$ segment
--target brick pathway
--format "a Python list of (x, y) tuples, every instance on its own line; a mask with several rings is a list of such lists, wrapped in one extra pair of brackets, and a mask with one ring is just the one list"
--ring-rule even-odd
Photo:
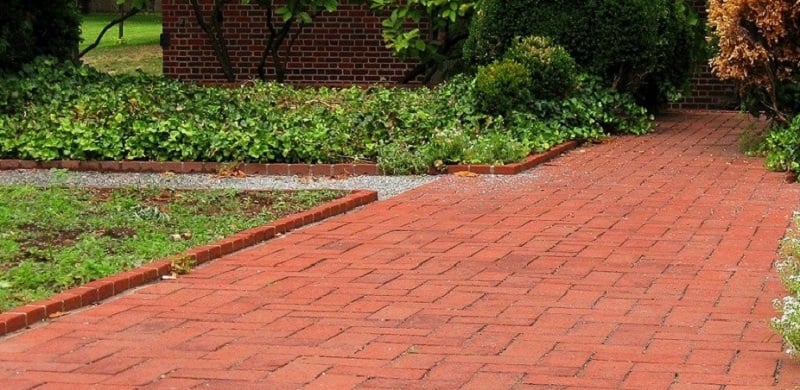
[(800, 199), (800, 186), (784, 184), (782, 174), (766, 172), (760, 159), (742, 157), (736, 150), (737, 135), (748, 119), (729, 113), (683, 113), (662, 118), (656, 135), (622, 138), (576, 150), (522, 176), (465, 178), (450, 176), (418, 189), (213, 262), (177, 280), (160, 282), (32, 329), (0, 339), (0, 385), (3, 389), (130, 388), (352, 388), (521, 388), (532, 387), (619, 388), (788, 388), (800, 382), (800, 364), (786, 358), (766, 322), (773, 313), (771, 301), (783, 293), (772, 266), (780, 240)]

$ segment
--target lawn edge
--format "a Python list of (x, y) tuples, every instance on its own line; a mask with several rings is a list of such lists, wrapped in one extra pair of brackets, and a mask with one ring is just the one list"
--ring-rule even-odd
[(172, 274), (172, 261), (176, 259), (190, 259), (196, 266), (234, 252), (260, 243), (303, 226), (318, 222), (333, 216), (342, 214), (378, 200), (378, 192), (369, 190), (354, 190), (345, 196), (307, 210), (278, 219), (270, 223), (245, 230), (212, 243), (189, 249), (179, 254), (156, 260), (132, 270), (102, 278), (57, 294), (49, 298), (13, 308), (0, 314), (0, 336), (4, 336), (80, 308), (99, 303), (104, 300), (128, 290), (142, 285), (160, 280), (163, 276)]
[[(376, 163), (307, 164), (265, 163), (239, 163), (160, 161), (93, 161), (61, 160), (41, 161), (14, 159), (0, 159), (0, 170), (31, 169), (66, 169), (72, 171), (97, 171), (119, 173), (125, 172), (134, 173), (159, 173), (170, 172), (178, 174), (200, 173), (213, 174), (235, 170), (247, 175), (296, 176), (336, 177), (345, 176), (375, 176), (386, 175)], [(515, 175), (554, 158), (567, 151), (574, 149), (579, 145), (579, 141), (571, 140), (557, 145), (546, 151), (529, 155), (520, 162), (500, 165), (479, 164), (461, 165), (449, 165), (441, 172), (430, 170), (429, 174), (452, 173), (467, 171), (478, 174)]]

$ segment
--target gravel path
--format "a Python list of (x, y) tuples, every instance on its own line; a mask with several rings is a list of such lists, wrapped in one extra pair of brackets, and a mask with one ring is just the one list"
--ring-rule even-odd
[(262, 176), (234, 177), (221, 177), (209, 174), (119, 173), (83, 172), (75, 172), (59, 170), (44, 170), (40, 169), (24, 170), (16, 170), (0, 171), (0, 184), (20, 184), (49, 185), (60, 184), (99, 187), (148, 186), (176, 188), (224, 188), (269, 190), (310, 189), (343, 189), (347, 190), (366, 189), (377, 191), (380, 199), (386, 199), (424, 184), (437, 180), (437, 176), (357, 176), (340, 179), (317, 177)]

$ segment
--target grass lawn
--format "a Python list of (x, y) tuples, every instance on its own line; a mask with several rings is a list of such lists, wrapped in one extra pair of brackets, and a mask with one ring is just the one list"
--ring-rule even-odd
[(178, 190), (146, 188), (96, 189), (55, 186), (43, 188), (18, 186), (0, 186), (0, 256), (0, 311), (45, 298), (57, 292), (199, 246), (249, 228), (265, 224), (278, 218), (310, 208), (343, 195), (342, 191), (300, 191)]
[[(112, 27), (105, 35), (99, 46), (85, 55), (83, 61), (101, 71), (117, 74), (134, 72), (138, 69), (146, 73), (157, 75), (162, 74), (162, 53), (159, 44), (159, 38), (162, 31), (161, 16), (153, 14), (138, 14), (125, 21), (123, 39), (118, 39), (118, 26)], [(81, 49), (85, 48), (95, 40), (104, 26), (118, 16), (114, 14), (92, 14), (83, 16)]]

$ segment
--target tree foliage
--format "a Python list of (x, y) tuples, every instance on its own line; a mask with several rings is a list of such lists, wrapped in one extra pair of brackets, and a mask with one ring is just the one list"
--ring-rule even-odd
[(800, 75), (800, 3), (796, 0), (738, 0), (734, 1), (710, 0), (708, 23), (717, 41), (718, 51), (711, 61), (712, 68), (719, 77), (737, 81), (740, 87), (740, 92), (754, 111), (766, 110), (768, 116), (785, 125), (792, 115), (800, 112), (800, 103), (797, 99), (800, 94)]
[(478, 0), (470, 28), (470, 35), (464, 47), (464, 53), (467, 60), (476, 65), (485, 65), (502, 57), (515, 38), (534, 35), (549, 37), (562, 46), (573, 56), (583, 71), (600, 76), (610, 85), (620, 91), (634, 93), (642, 103), (653, 106), (674, 95), (684, 87), (701, 52), (702, 36), (697, 17), (683, 0), (489, 0)]
[(383, 29), (382, 34), (387, 47), (400, 59), (420, 61), (420, 65), (405, 78), (407, 82), (420, 73), (424, 73), (427, 81), (444, 61), (462, 58), (461, 45), (468, 36), (468, 25), (474, 9), (474, 0), (367, 0), (371, 9), (390, 13), (382, 22)]
[(14, 72), (38, 56), (50, 56), (63, 60), (75, 60), (80, 40), (80, 16), (74, 0), (4, 0), (0, 12), (0, 71)]

